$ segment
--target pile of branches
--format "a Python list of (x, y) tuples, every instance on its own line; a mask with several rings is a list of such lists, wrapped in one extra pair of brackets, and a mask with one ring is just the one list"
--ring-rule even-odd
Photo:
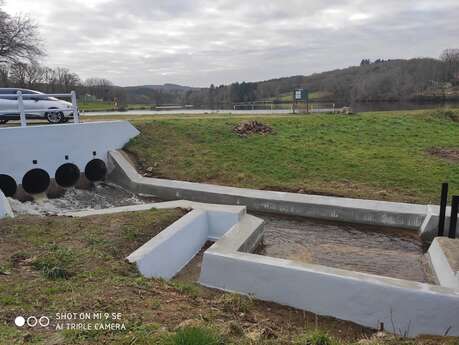
[(263, 135), (272, 133), (273, 131), (272, 127), (266, 125), (257, 121), (253, 120), (251, 121), (245, 121), (240, 123), (233, 128), (233, 132), (242, 137), (245, 137), (251, 134), (255, 134), (256, 133), (261, 134)]

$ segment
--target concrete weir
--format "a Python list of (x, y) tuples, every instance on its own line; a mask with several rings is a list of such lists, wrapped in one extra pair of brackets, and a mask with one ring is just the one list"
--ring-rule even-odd
[(250, 295), (263, 300), (270, 301), (358, 323), (368, 327), (377, 328), (382, 321), (390, 331), (395, 326), (395, 331), (412, 336), (423, 334), (443, 335), (447, 330), (449, 335), (459, 335), (459, 324), (455, 321), (459, 311), (459, 289), (379, 276), (253, 254), (263, 235), (263, 220), (246, 213), (246, 207), (237, 206), (208, 204), (180, 200), (176, 201), (71, 213), (65, 215), (75, 217), (152, 209), (181, 207), (192, 210), (128, 256), (127, 260), (135, 264), (144, 276), (170, 279), (186, 265), (208, 240), (216, 242), (204, 252), (199, 281), (202, 285), (226, 291)]
[[(263, 236), (263, 220), (246, 214), (240, 221), (228, 228), (211, 247), (204, 252), (199, 281), (202, 285), (227, 291), (251, 295), (257, 298), (355, 322), (368, 327), (376, 328), (382, 323), (390, 330), (412, 336), (421, 334), (444, 335), (459, 335), (459, 324), (456, 319), (459, 314), (459, 289), (455, 287), (428, 284), (282, 259), (253, 254), (253, 251)], [(119, 151), (111, 151), (109, 155), (110, 178), (134, 192), (151, 193), (163, 199), (183, 199), (221, 204), (244, 205), (250, 210), (367, 224), (413, 229), (427, 237), (432, 236), (435, 230), (432, 220), (438, 210), (434, 206), (306, 195), (267, 191), (261, 191), (204, 184), (141, 177)], [(158, 239), (153, 238), (147, 248), (153, 249), (157, 244)], [(163, 254), (164, 261), (168, 261), (171, 254)]]
[(53, 182), (63, 188), (74, 186), (83, 174), (89, 181), (96, 181), (105, 178), (108, 151), (121, 148), (133, 137), (140, 133), (128, 121), (111, 121), (107, 122), (74, 123), (54, 125), (42, 125), (22, 127), (9, 127), (0, 129), (0, 188), (6, 196), (11, 197), (15, 196), (19, 193), (35, 194), (47, 192)]

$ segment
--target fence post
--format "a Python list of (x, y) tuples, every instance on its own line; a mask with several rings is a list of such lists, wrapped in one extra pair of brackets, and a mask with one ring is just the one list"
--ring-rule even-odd
[(451, 209), (450, 221), (449, 238), (453, 238), (452, 239), (456, 238), (457, 214), (458, 216), (459, 206), (459, 196), (453, 196), (452, 200)]
[(21, 91), (17, 91), (18, 110), (19, 110), (20, 117), (21, 127), (26, 127), (27, 125), (25, 113), (23, 100), (23, 96)]
[(438, 236), (443, 236), (444, 234), (446, 211), (448, 195), (448, 183), (444, 183), (443, 182), (441, 191), (440, 208), (439, 218), (438, 231)]
[(77, 100), (76, 93), (75, 91), (71, 91), (71, 97), (72, 105), (73, 117), (74, 123), (79, 123), (79, 117), (77, 104)]

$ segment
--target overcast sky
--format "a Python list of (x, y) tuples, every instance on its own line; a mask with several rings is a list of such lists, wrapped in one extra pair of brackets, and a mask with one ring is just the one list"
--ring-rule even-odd
[(67, 67), (82, 77), (104, 77), (119, 85), (130, 85), (176, 83), (193, 86), (205, 86), (240, 81), (254, 81), (300, 74), (308, 74), (358, 64), (362, 58), (386, 58), (437, 57), (444, 48), (459, 47), (459, 0), (223, 0), (195, 1), (191, 0), (6, 0), (5, 10), (11, 14), (27, 14), (36, 19), (48, 54), (43, 63), (53, 66)]

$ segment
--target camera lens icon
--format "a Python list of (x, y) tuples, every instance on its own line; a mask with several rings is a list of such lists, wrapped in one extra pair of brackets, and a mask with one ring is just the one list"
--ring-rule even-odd
[(16, 326), (19, 327), (20, 327), (24, 326), (25, 322), (25, 318), (21, 316), (17, 316), (14, 321)]
[(35, 316), (30, 316), (26, 319), (22, 316), (17, 316), (14, 321), (15, 325), (18, 327), (22, 327), (26, 324), (30, 327), (34, 327), (38, 325), (42, 327), (46, 327), (50, 324), (50, 320), (49, 318), (45, 316), (40, 316), (42, 317), (38, 318)]

